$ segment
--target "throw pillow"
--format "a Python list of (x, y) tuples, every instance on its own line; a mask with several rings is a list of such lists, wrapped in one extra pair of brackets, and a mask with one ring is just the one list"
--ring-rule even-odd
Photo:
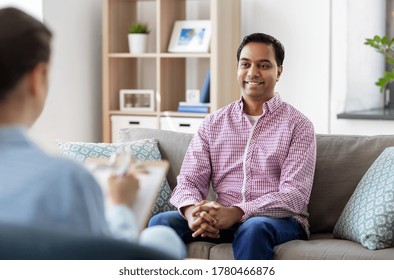
[[(88, 158), (95, 157), (104, 158), (108, 158), (120, 147), (130, 148), (131, 152), (136, 159), (141, 160), (161, 160), (161, 155), (158, 146), (158, 141), (155, 139), (143, 139), (143, 140), (121, 143), (95, 143), (75, 142), (57, 141), (57, 148), (61, 151), (62, 155), (77, 161), (83, 162)], [(170, 204), (169, 200), (172, 192), (166, 178), (161, 187), (159, 194), (152, 210), (152, 215), (162, 212), (173, 210), (175, 210), (174, 206)]]
[(351, 240), (359, 243), (370, 250), (382, 249), (394, 246), (394, 147), (390, 147), (385, 149), (370, 167), (361, 180), (344, 209), (334, 228), (334, 237)]

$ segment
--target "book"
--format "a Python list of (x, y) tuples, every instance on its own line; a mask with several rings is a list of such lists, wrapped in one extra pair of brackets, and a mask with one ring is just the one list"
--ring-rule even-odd
[(184, 106), (206, 106), (210, 107), (210, 103), (193, 102), (186, 102), (182, 101), (177, 105)]
[(200, 100), (201, 103), (209, 103), (210, 101), (210, 69), (208, 69), (207, 74), (206, 74), (202, 89), (201, 91)]
[(199, 113), (209, 113), (209, 106), (203, 105), (205, 106), (198, 106), (194, 105), (190, 106), (186, 105), (179, 105), (178, 108), (178, 112), (182, 112)]

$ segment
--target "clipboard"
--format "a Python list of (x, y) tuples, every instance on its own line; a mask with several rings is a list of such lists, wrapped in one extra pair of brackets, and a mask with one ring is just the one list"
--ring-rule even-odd
[(147, 225), (152, 213), (152, 209), (158, 195), (160, 191), (161, 186), (163, 182), (166, 177), (169, 167), (168, 161), (163, 160), (159, 161), (145, 161), (144, 166), (148, 173), (140, 173), (136, 176), (139, 179), (140, 187), (135, 200), (131, 207), (132, 211), (133, 211), (140, 229), (144, 229)]
[[(141, 231), (146, 227), (151, 216), (153, 207), (163, 182), (166, 177), (169, 167), (169, 162), (165, 160), (158, 161), (143, 161), (143, 167), (146, 172), (140, 172), (135, 175), (139, 181), (139, 189), (136, 198), (131, 207), (140, 231)], [(92, 171), (92, 168), (88, 166), (94, 164), (96, 165), (102, 163), (104, 159), (91, 158), (86, 166), (92, 173), (101, 187), (104, 197), (104, 202), (106, 209), (110, 204), (110, 200), (107, 194), (108, 192), (108, 188), (107, 181), (112, 171), (107, 169)]]

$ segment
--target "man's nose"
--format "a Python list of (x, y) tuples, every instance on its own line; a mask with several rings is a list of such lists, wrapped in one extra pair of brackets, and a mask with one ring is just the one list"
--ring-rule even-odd
[(251, 65), (251, 66), (248, 70), (248, 76), (251, 77), (255, 77), (260, 75), (260, 74), (256, 65)]

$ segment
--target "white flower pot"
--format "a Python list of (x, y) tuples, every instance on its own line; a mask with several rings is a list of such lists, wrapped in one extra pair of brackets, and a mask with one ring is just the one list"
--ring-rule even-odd
[(148, 34), (138, 34), (130, 33), (132, 34), (128, 34), (129, 50), (132, 54), (146, 53), (147, 49), (147, 38)]

